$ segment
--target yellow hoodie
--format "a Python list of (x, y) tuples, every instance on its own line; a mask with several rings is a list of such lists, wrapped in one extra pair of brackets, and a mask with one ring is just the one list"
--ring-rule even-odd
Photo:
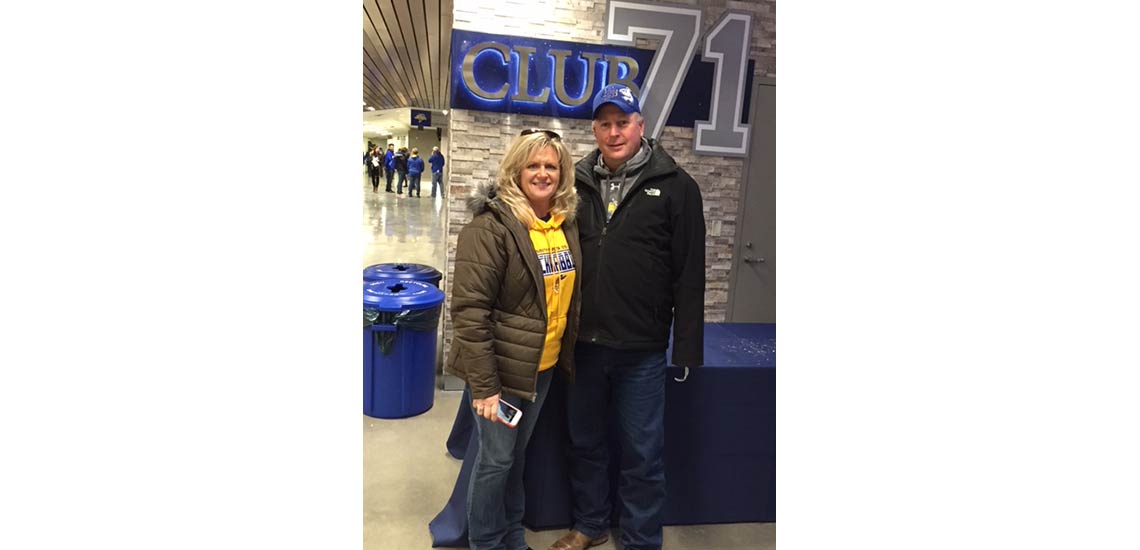
[(552, 368), (557, 362), (560, 350), (562, 336), (566, 327), (568, 311), (574, 286), (575, 274), (575, 262), (571, 254), (561, 226), (565, 217), (555, 213), (548, 222), (538, 218), (528, 231), (538, 256), (544, 278), (547, 309), (547, 331), (539, 368), (539, 372)]

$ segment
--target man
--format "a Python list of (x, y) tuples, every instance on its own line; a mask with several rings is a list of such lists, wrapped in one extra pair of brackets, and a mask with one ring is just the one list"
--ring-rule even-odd
[(396, 194), (401, 195), (403, 192), (403, 185), (407, 179), (408, 169), (408, 152), (406, 147), (401, 147), (395, 153), (393, 162), (397, 175), (397, 179)]
[(439, 151), (439, 147), (433, 147), (433, 151), (428, 160), (431, 166), (431, 175), (432, 181), (431, 196), (436, 197), (436, 187), (439, 186), (439, 195), (443, 196), (442, 179), (442, 169), (445, 164), (445, 159)]
[(392, 181), (395, 169), (394, 152), (394, 144), (389, 143), (384, 158), (384, 163), (386, 175), (386, 192), (393, 192), (392, 187)]
[(608, 440), (609, 414), (617, 415), (622, 445), (620, 530), (624, 550), (661, 549), (665, 489), (664, 446), (665, 352), (673, 325), (673, 364), (689, 368), (703, 363), (703, 318), (705, 271), (705, 230), (701, 196), (697, 184), (655, 141), (643, 138), (644, 124), (637, 99), (626, 85), (612, 84), (602, 89), (594, 99), (593, 132), (598, 148), (577, 163), (575, 177), (580, 203), (578, 219), (582, 252), (582, 309), (575, 358), (577, 373), (567, 391), (574, 521), (572, 530), (552, 545), (550, 550), (580, 550), (607, 542), (611, 515)]
[(422, 173), (425, 167), (424, 161), (418, 154), (418, 148), (412, 147), (410, 156), (407, 161), (408, 197), (412, 197), (413, 190), (417, 199), (420, 195), (420, 184)]

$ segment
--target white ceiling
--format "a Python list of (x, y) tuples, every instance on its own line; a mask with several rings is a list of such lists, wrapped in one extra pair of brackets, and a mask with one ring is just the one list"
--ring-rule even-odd
[[(407, 135), (411, 127), (410, 123), (411, 111), (410, 107), (384, 110), (366, 111), (362, 114), (363, 124), (363, 135), (370, 138), (391, 135), (400, 136)], [(431, 128), (440, 127), (446, 127), (448, 118), (442, 111), (431, 110)]]

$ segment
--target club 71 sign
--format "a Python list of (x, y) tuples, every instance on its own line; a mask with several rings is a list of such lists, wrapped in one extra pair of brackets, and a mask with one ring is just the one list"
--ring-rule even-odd
[[(702, 9), (636, 2), (611, 0), (607, 6), (606, 44), (632, 45), (637, 37), (662, 40), (661, 46), (653, 58), (641, 89), (641, 105), (648, 135), (656, 139), (663, 129), (679, 93), (699, 42)], [(694, 149), (697, 153), (744, 157), (748, 153), (749, 126), (740, 122), (744, 106), (747, 60), (751, 35), (751, 15), (727, 11), (706, 35), (701, 52), (702, 60), (716, 63), (709, 119), (695, 123)]]
[[(751, 35), (751, 15), (728, 11), (701, 37), (702, 9), (617, 0), (607, 3), (605, 45), (490, 34), (456, 29), (452, 31), (451, 108), (583, 119), (592, 118), (591, 97), (607, 84), (617, 82), (629, 85), (639, 97), (648, 137), (658, 138), (666, 125), (694, 127), (694, 152), (707, 155), (744, 156), (748, 151), (747, 107), (752, 73), (747, 57)], [(637, 37), (660, 41), (658, 50), (646, 50), (633, 47)]]

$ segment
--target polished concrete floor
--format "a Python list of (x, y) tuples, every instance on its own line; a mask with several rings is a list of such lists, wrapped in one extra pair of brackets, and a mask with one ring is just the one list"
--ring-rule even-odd
[[(363, 550), (426, 550), (432, 548), (428, 524), (449, 499), (461, 463), (446, 452), (445, 444), (462, 392), (436, 390), (434, 405), (429, 411), (415, 417), (396, 420), (376, 419), (363, 415)], [(373, 193), (367, 178), (362, 176), (363, 214), (363, 266), (391, 262), (422, 263), (443, 270), (446, 257), (443, 218), (446, 214), (443, 198), (429, 199), (428, 181), (423, 183), (423, 197), (415, 198), (385, 192), (382, 179), (379, 193)], [(775, 548), (775, 524), (743, 523), (714, 525), (666, 526), (664, 532), (664, 548), (668, 550), (767, 550)], [(528, 531), (528, 543), (536, 550), (544, 550), (565, 532), (560, 529), (536, 532)], [(619, 550), (615, 532), (608, 543), (593, 548), (600, 550)]]
[(430, 198), (430, 173), (425, 181), (421, 181), (422, 196), (417, 198), (405, 194), (385, 193), (385, 180), (382, 176), (378, 193), (374, 193), (366, 176), (362, 178), (364, 194), (363, 207), (363, 266), (379, 263), (401, 262), (427, 264), (443, 272), (446, 258), (444, 227), (445, 207), (442, 197)]

